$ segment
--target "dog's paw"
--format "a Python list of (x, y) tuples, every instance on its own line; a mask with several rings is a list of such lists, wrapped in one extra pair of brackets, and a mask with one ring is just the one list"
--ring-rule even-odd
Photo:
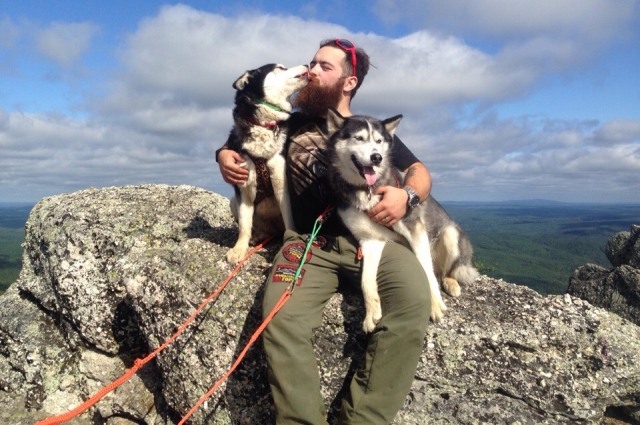
[(366, 303), (366, 312), (365, 319), (363, 323), (363, 330), (367, 333), (373, 332), (377, 323), (381, 320), (382, 316), (381, 304), (378, 297), (377, 301), (373, 302)]
[(365, 333), (370, 333), (374, 330), (376, 325), (379, 320), (374, 320), (374, 319), (371, 315), (367, 314), (363, 323), (363, 329)]
[(234, 247), (227, 252), (226, 257), (227, 262), (233, 265), (237, 264), (238, 263), (243, 259), (246, 254), (246, 249), (235, 247)]
[(438, 323), (444, 316), (445, 311), (447, 310), (446, 306), (443, 301), (436, 300), (432, 300), (431, 305), (431, 319), (434, 323)]
[(368, 333), (373, 331), (377, 323), (381, 320), (382, 316), (381, 304), (379, 297), (377, 295), (369, 297), (365, 296), (365, 304), (366, 312), (365, 319), (363, 325), (363, 330)]
[(459, 283), (454, 279), (449, 277), (445, 277), (443, 281), (443, 287), (446, 293), (453, 297), (458, 297), (461, 293), (461, 289)]

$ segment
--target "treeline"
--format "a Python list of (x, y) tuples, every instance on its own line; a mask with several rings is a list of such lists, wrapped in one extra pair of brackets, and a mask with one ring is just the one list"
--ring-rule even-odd
[(576, 204), (518, 205), (503, 203), (469, 204), (458, 203), (443, 203), (452, 217), (461, 224), (471, 239), (475, 252), (475, 261), (484, 274), (510, 282), (525, 285), (543, 294), (560, 294), (566, 291), (570, 275), (579, 267), (588, 263), (611, 267), (603, 250), (608, 240), (616, 233), (629, 230), (632, 224), (640, 224), (640, 205), (580, 205)]
[[(590, 263), (611, 267), (603, 251), (607, 241), (617, 232), (629, 230), (632, 224), (640, 224), (640, 205), (590, 205), (558, 204), (544, 205), (499, 203), (442, 203), (450, 215), (459, 222), (471, 239), (475, 253), (474, 260), (481, 273), (513, 283), (525, 285), (543, 294), (560, 294), (566, 291), (570, 275), (580, 266)], [(24, 228), (31, 206), (20, 205), (16, 206), (0, 206), (0, 293), (17, 280), (21, 268), (22, 244), (24, 237)]]

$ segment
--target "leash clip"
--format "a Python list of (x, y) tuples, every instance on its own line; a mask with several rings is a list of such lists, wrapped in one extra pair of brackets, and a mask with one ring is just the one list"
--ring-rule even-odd
[(296, 284), (298, 279), (295, 279), (295, 278), (299, 276), (294, 276), (294, 279), (292, 279), (292, 281), (286, 289), (286, 291), (292, 294), (294, 290), (297, 285)]
[[(326, 222), (326, 220), (333, 214), (334, 206), (330, 205), (317, 217), (317, 221), (320, 226)], [(308, 237), (310, 236), (312, 235), (308, 235)]]

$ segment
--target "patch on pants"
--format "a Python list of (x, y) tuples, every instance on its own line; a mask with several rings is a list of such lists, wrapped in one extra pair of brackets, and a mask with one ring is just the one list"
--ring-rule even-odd
[[(298, 267), (293, 265), (287, 264), (277, 264), (273, 275), (272, 282), (292, 283)], [(298, 279), (295, 286), (300, 286), (305, 273), (305, 269), (301, 269)]]
[[(302, 243), (291, 243), (285, 247), (282, 251), (284, 257), (289, 261), (295, 264), (299, 264), (306, 248), (306, 245)], [(307, 262), (311, 259), (312, 255), (311, 251), (309, 250), (306, 255), (305, 262)]]

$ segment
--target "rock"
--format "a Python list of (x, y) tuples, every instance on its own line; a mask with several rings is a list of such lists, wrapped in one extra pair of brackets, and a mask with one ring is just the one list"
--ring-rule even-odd
[[(30, 424), (76, 405), (110, 382), (170, 337), (232, 270), (223, 258), (236, 237), (226, 198), (194, 187), (145, 186), (83, 191), (44, 199), (34, 208), (28, 221), (23, 267), (19, 280), (0, 298), (0, 401), (5, 409), (0, 415), (3, 423)], [(445, 298), (449, 309), (443, 321), (426, 329), (423, 352), (413, 385), (394, 424), (489, 423), (598, 423), (608, 416), (634, 421), (640, 409), (640, 327), (571, 295), (544, 297), (527, 288), (482, 276), (456, 299)], [(144, 424), (175, 424), (231, 365), (259, 324), (263, 285), (279, 243), (275, 242), (254, 254), (216, 299), (210, 301), (185, 332), (128, 381), (71, 423)], [(325, 310), (323, 326), (315, 332), (316, 349), (330, 423), (335, 423), (336, 414), (351, 377), (363, 360), (366, 337), (360, 330), (364, 312), (360, 292), (348, 291), (335, 295)], [(192, 417), (193, 424), (273, 424), (273, 412), (264, 355), (259, 337), (237, 370)]]
[(628, 241), (630, 237), (630, 232), (619, 232), (610, 239), (607, 243), (605, 247), (605, 253), (613, 267), (617, 267), (625, 263), (625, 258), (628, 254), (626, 247)]
[(620, 232), (612, 237), (608, 242), (605, 248), (605, 252), (613, 267), (618, 267), (625, 264), (635, 268), (640, 268), (640, 226), (636, 225), (632, 225), (630, 232)]
[(593, 304), (607, 309), (635, 323), (640, 325), (640, 226), (633, 225), (630, 232), (620, 232), (613, 236), (606, 245), (605, 252), (613, 267), (609, 269), (592, 264), (588, 264), (577, 269), (570, 278), (567, 292), (572, 295), (588, 301)]

